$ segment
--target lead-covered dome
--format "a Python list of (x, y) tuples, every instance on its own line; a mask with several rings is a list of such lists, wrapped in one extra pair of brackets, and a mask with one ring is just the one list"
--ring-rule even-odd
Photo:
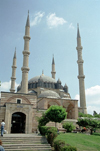
[(54, 91), (48, 90), (47, 91), (43, 91), (38, 97), (39, 98), (58, 98), (59, 99), (60, 98), (59, 94)]
[(43, 81), (44, 82), (52, 83), (56, 83), (56, 80), (50, 77), (46, 76), (43, 74), (40, 76), (39, 76), (34, 77), (27, 82), (29, 83), (33, 83), (38, 82), (38, 81), (40, 78), (41, 77), (41, 78)]

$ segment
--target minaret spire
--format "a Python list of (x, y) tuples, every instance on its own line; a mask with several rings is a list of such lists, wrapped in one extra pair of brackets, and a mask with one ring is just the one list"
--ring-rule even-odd
[(23, 37), (24, 39), (24, 44), (23, 59), (23, 67), (21, 68), (22, 72), (22, 82), (21, 91), (19, 92), (24, 93), (28, 93), (28, 78), (29, 66), (28, 68), (29, 60), (29, 53), (30, 55), (29, 46), (29, 42), (31, 38), (30, 37), (30, 29), (29, 14), (29, 10), (28, 13), (26, 24), (25, 31), (25, 36)]
[(56, 79), (55, 78), (55, 73), (56, 75), (55, 66), (54, 56), (53, 54), (52, 63), (52, 72), (51, 70), (52, 78)]
[(29, 15), (29, 11), (28, 9), (28, 14), (26, 24), (26, 26), (30, 27)]
[(17, 69), (16, 64), (16, 47), (15, 50), (13, 59), (12, 72), (11, 83), (11, 87), (10, 92), (14, 92), (13, 93), (15, 92), (15, 87), (16, 73), (16, 67)]
[(77, 38), (81, 38), (80, 35), (79, 28), (79, 24), (77, 24)]
[(78, 62), (77, 60), (78, 65), (78, 69), (79, 73), (78, 77), (79, 81), (79, 86), (80, 100), (80, 111), (85, 114), (87, 114), (86, 102), (85, 93), (85, 87), (84, 80), (85, 76), (83, 70), (83, 62), (84, 62), (82, 58), (82, 51), (83, 47), (81, 45), (81, 39), (79, 30), (79, 26), (78, 24), (77, 31), (77, 47), (76, 47), (78, 55)]

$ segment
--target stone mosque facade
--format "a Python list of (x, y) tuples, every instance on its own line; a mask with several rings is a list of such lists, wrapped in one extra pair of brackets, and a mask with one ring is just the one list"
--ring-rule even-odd
[[(37, 130), (38, 125), (37, 118), (41, 116), (43, 112), (45, 112), (50, 106), (55, 105), (63, 106), (66, 110), (67, 114), (67, 120), (77, 120), (78, 116), (78, 112), (80, 112), (87, 113), (85, 95), (85, 90), (84, 79), (85, 77), (83, 71), (82, 49), (81, 43), (81, 39), (79, 30), (79, 26), (77, 32), (77, 47), (76, 47), (78, 54), (78, 62), (77, 60), (78, 65), (78, 69), (79, 73), (78, 77), (79, 81), (80, 103), (80, 107), (78, 107), (78, 100), (72, 99), (71, 98), (70, 94), (68, 91), (68, 87), (65, 83), (64, 87), (61, 83), (60, 79), (56, 80), (55, 76), (56, 74), (54, 57), (53, 55), (52, 62), (52, 69), (51, 73), (52, 77), (45, 76), (43, 72), (40, 76), (33, 77), (32, 79), (28, 80), (28, 75), (29, 69), (28, 65), (29, 61), (30, 50), (29, 52), (30, 33), (30, 29), (29, 14), (28, 12), (28, 15), (25, 28), (24, 44), (23, 59), (23, 65), (21, 69), (22, 71), (22, 80), (21, 84), (17, 87), (17, 92), (15, 92), (16, 69), (16, 51), (15, 51), (13, 59), (12, 71), (11, 84), (10, 92), (1, 92), (0, 107), (0, 120), (1, 122), (3, 118), (4, 119), (6, 124), (6, 130), (10, 133), (31, 133)], [(52, 122), (48, 123), (49, 126), (53, 124)], [(58, 128), (62, 125), (58, 124)]]

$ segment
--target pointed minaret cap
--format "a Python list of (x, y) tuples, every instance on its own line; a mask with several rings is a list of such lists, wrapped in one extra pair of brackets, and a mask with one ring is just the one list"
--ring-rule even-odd
[(28, 14), (27, 19), (26, 26), (30, 27), (29, 16), (29, 11), (28, 9)]
[(62, 82), (60, 80), (59, 77), (57, 82), (60, 83)]
[(42, 75), (44, 75), (44, 70), (42, 70)]
[(16, 46), (15, 49), (14, 58), (16, 58)]
[(80, 35), (79, 28), (79, 24), (77, 24), (77, 38), (81, 38)]
[(67, 87), (66, 82), (64, 87)]
[(54, 56), (53, 54), (52, 64), (55, 64), (54, 60)]

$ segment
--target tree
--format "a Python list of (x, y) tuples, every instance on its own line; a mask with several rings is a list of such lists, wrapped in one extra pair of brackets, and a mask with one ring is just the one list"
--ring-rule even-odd
[(93, 115), (94, 117), (99, 118), (100, 118), (100, 112), (99, 114), (95, 111), (94, 110)]
[(59, 122), (60, 123), (62, 121), (66, 118), (67, 114), (66, 110), (64, 110), (66, 109), (60, 106), (54, 105), (50, 106), (50, 108), (44, 113), (43, 114), (40, 118), (38, 118), (39, 125), (38, 126), (38, 127), (41, 126), (45, 126), (49, 121), (56, 122), (54, 123)]
[(63, 106), (51, 105), (53, 106), (49, 106), (51, 107), (45, 112), (46, 116), (46, 118), (47, 116), (49, 120), (53, 122), (59, 122), (59, 123), (65, 119), (67, 115), (67, 113), (65, 109), (66, 108), (61, 107)]
[(49, 121), (49, 120), (45, 113), (43, 113), (41, 117), (37, 117), (37, 118), (39, 125), (37, 126), (45, 126)]
[(80, 117), (86, 117), (91, 118), (94, 117), (90, 114), (86, 114), (79, 112), (78, 115)]
[(100, 121), (94, 119), (88, 118), (84, 118), (86, 119), (78, 119), (77, 125), (78, 124), (80, 126), (86, 127), (90, 129), (90, 134), (93, 134), (94, 128), (100, 128)]
[(93, 111), (93, 116), (97, 115), (97, 112), (95, 111)]

